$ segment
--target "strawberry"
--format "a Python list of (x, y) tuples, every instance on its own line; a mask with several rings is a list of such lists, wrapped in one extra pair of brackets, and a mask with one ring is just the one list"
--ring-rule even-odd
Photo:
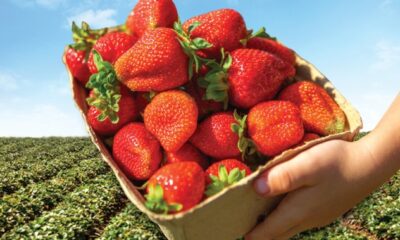
[(208, 161), (207, 158), (194, 147), (189, 143), (187, 143), (181, 147), (177, 152), (166, 152), (166, 163), (169, 164), (176, 162), (191, 161), (197, 162), (203, 169), (206, 169), (208, 165)]
[(274, 156), (295, 145), (302, 140), (304, 133), (303, 125), (300, 113), (300, 111), (296, 105), (290, 102), (284, 101), (269, 101), (258, 104), (250, 110), (247, 119), (248, 134), (256, 146), (257, 150), (261, 153), (268, 156)]
[(203, 78), (199, 80), (199, 84), (206, 89), (206, 99), (211, 99), (219, 102), (223, 102), (226, 108), (228, 101), (233, 105), (246, 110), (263, 101), (270, 100), (275, 96), (285, 79), (288, 77), (294, 76), (295, 72), (294, 67), (286, 64), (280, 59), (273, 55), (263, 51), (254, 49), (238, 49), (227, 55), (223, 53), (222, 61), (218, 64), (214, 62), (208, 65), (211, 69), (209, 73)]
[(308, 142), (319, 138), (321, 137), (317, 134), (313, 133), (305, 133), (303, 138), (302, 141), (302, 142), (306, 143), (304, 142)]
[(186, 85), (186, 89), (189, 94), (193, 97), (196, 102), (199, 112), (199, 114), (200, 118), (207, 115), (211, 113), (218, 112), (223, 110), (223, 104), (219, 102), (217, 102), (213, 100), (206, 100), (205, 97), (205, 89), (199, 87), (196, 83), (192, 82), (190, 82)]
[(170, 90), (157, 94), (147, 106), (144, 113), (144, 123), (147, 129), (158, 139), (165, 150), (169, 152), (175, 152), (179, 150), (192, 135), (195, 131), (197, 127), (198, 110), (195, 101), (185, 92), (178, 90)]
[(67, 52), (65, 54), (65, 60), (70, 72), (74, 78), (78, 80), (81, 84), (86, 85), (86, 84), (89, 80), (89, 78), (91, 74), (85, 59), (86, 53), (84, 50), (76, 50), (72, 48), (68, 48)]
[(159, 142), (147, 131), (142, 123), (130, 123), (118, 131), (114, 138), (113, 149), (113, 155), (114, 159), (128, 177), (132, 180), (148, 180), (158, 168), (162, 159), (162, 154)]
[(166, 165), (158, 170), (149, 180), (147, 186), (146, 207), (155, 212), (159, 213), (178, 212), (187, 210), (193, 207), (201, 201), (205, 187), (205, 177), (204, 172), (200, 166), (196, 163), (191, 161), (186, 161), (184, 162), (178, 162)]
[(227, 51), (232, 51), (243, 46), (239, 40), (246, 38), (247, 32), (244, 20), (240, 13), (232, 9), (222, 9), (214, 11), (198, 16), (194, 17), (186, 21), (183, 25), (183, 30), (189, 31), (189, 27), (197, 21), (200, 25), (192, 31), (191, 36), (192, 39), (198, 38), (202, 38), (210, 43), (212, 47), (200, 51), (202, 56), (207, 58), (220, 59), (220, 49), (223, 48)]
[(128, 17), (126, 23), (128, 30), (139, 38), (148, 30), (160, 27), (172, 28), (174, 23), (174, 22), (178, 21), (178, 15), (176, 7), (172, 0), (139, 0), (138, 2)]
[(286, 64), (278, 58), (270, 54), (263, 51), (251, 49), (239, 49), (231, 53), (232, 59), (232, 64), (228, 71), (229, 93), (229, 100), (234, 105), (241, 108), (250, 108), (260, 102), (270, 100), (275, 96), (283, 82), (288, 77), (294, 75), (294, 68)]
[[(87, 113), (87, 120), (89, 124), (94, 130), (97, 133), (104, 136), (110, 136), (114, 134), (126, 124), (132, 121), (137, 117), (138, 113), (137, 106), (135, 101), (131, 93), (126, 88), (122, 87), (121, 90), (121, 97), (118, 103), (119, 110), (117, 114), (119, 121), (115, 123), (109, 118), (105, 118), (102, 114), (101, 107), (100, 108), (101, 103), (98, 105), (90, 106), (90, 107)], [(89, 99), (94, 99), (91, 101), (96, 101), (94, 92), (92, 91)]]
[(141, 114), (143, 114), (145, 109), (149, 103), (150, 102), (149, 93), (145, 92), (135, 92), (135, 98), (138, 108), (138, 112)]
[(210, 116), (201, 122), (193, 136), (191, 137), (190, 142), (197, 148), (205, 154), (214, 158), (219, 159), (234, 158), (240, 155), (240, 152), (237, 146), (238, 140), (238, 135), (231, 130), (231, 125), (236, 123), (232, 112), (220, 112), (222, 113), (217, 113)]
[(294, 66), (295, 64), (296, 58), (294, 52), (290, 49), (275, 40), (269, 38), (255, 37), (250, 39), (249, 39), (247, 43), (247, 48), (254, 49), (262, 50), (274, 55), (282, 60), (289, 65)]
[(206, 171), (206, 187), (207, 185), (206, 195), (209, 196), (213, 195), (219, 192), (223, 189), (239, 181), (245, 177), (251, 174), (251, 170), (247, 165), (242, 162), (235, 159), (228, 159), (219, 161), (211, 165)]
[(108, 33), (97, 40), (96, 44), (94, 45), (89, 57), (88, 64), (89, 68), (92, 73), (96, 73), (97, 69), (93, 57), (93, 50), (96, 50), (100, 54), (104, 61), (114, 64), (117, 59), (124, 53), (134, 45), (137, 40), (137, 38), (122, 32), (112, 32)]
[(147, 31), (137, 42), (137, 43), (116, 61), (115, 65), (115, 69), (118, 79), (126, 85), (133, 91), (163, 91), (181, 86), (188, 81), (188, 58), (184, 52), (177, 38), (177, 34), (172, 29), (164, 28), (155, 28), (157, 29)]
[(293, 148), (301, 146), (305, 144), (310, 141), (320, 138), (320, 136), (316, 134), (312, 133), (304, 133), (303, 140), (302, 138), (301, 142), (293, 146)]
[(324, 136), (339, 133), (344, 131), (346, 122), (345, 114), (327, 92), (320, 86), (314, 83), (305, 81), (301, 81), (288, 86), (279, 94), (279, 99), (289, 101), (297, 105), (300, 109), (304, 125), (306, 131), (313, 132)]
[(88, 67), (87, 63), (87, 59), (90, 51), (97, 39), (107, 33), (107, 29), (92, 30), (86, 22), (82, 22), (82, 26), (80, 29), (73, 21), (72, 28), (74, 44), (70, 44), (65, 54), (65, 61), (67, 65), (69, 70), (74, 78), (78, 80), (81, 84), (85, 85), (88, 81), (91, 74)]

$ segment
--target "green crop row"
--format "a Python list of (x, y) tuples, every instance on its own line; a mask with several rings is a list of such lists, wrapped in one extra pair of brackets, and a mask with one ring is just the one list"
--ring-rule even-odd
[(0, 138), (0, 156), (2, 155), (14, 153), (31, 147), (35, 145), (39, 142), (46, 142), (46, 140), (42, 138)]
[(0, 152), (0, 162), (2, 162), (7, 161), (11, 159), (15, 159), (16, 157), (20, 156), (26, 151), (30, 150), (30, 149), (39, 146), (37, 145), (41, 145), (49, 143), (48, 141), (34, 140), (33, 139), (29, 141), (22, 141), (21, 143), (15, 142), (1, 147)]
[(122, 191), (112, 173), (98, 176), (92, 183), (79, 187), (65, 197), (63, 201), (57, 207), (50, 211), (44, 213), (39, 217), (27, 224), (13, 229), (2, 236), (1, 239), (11, 239), (9, 240), (21, 239), (86, 239), (93, 235), (97, 228), (105, 224), (110, 215), (114, 213), (120, 209), (122, 204), (125, 199)]
[(37, 144), (30, 148), (15, 153), (2, 155), (3, 161), (0, 161), (0, 169), (6, 169), (10, 167), (15, 167), (11, 170), (16, 170), (24, 166), (24, 163), (33, 162), (42, 159), (50, 159), (58, 155), (60, 155), (68, 151), (77, 151), (81, 150), (84, 145), (89, 145), (89, 141), (82, 141), (84, 140), (74, 142), (68, 141), (64, 141), (61, 140), (53, 142), (49, 141)]
[(380, 238), (391, 239), (400, 239), (400, 172), (398, 172), (391, 180), (380, 188), (380, 190), (372, 194), (364, 201), (357, 206), (349, 216), (350, 219), (367, 228), (372, 233), (376, 235)]
[(367, 236), (363, 236), (346, 227), (342, 225), (341, 224), (339, 220), (338, 220), (326, 227), (318, 229), (311, 230), (297, 235), (294, 237), (290, 239), (292, 240), (368, 240)]
[(121, 213), (116, 216), (112, 218), (109, 224), (104, 230), (102, 234), (99, 239), (100, 240), (128, 239), (133, 240), (166, 240), (165, 236), (161, 232), (158, 226), (154, 223), (149, 220), (150, 219), (130, 202)]
[(83, 151), (67, 153), (51, 160), (45, 159), (36, 163), (30, 165), (26, 168), (15, 171), (9, 171), (4, 173), (0, 179), (0, 195), (9, 194), (16, 191), (20, 188), (29, 184), (45, 180), (56, 175), (60, 170), (66, 169), (71, 167), (78, 163), (80, 160), (98, 156), (98, 152), (91, 146), (86, 146), (81, 150)]
[(59, 172), (55, 178), (39, 183), (33, 184), (21, 189), (14, 193), (3, 197), (0, 201), (0, 230), (0, 236), (9, 230), (33, 219), (44, 211), (51, 209), (64, 198), (66, 194), (78, 186), (87, 182), (98, 175), (106, 173), (109, 169), (101, 159), (97, 158), (91, 158), (93, 159), (82, 160), (76, 167), (65, 170)]

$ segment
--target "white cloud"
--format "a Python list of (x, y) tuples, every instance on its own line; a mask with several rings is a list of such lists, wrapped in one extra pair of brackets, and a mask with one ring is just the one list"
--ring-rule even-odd
[(67, 20), (68, 22), (68, 26), (71, 26), (73, 20), (74, 21), (79, 25), (83, 21), (87, 22), (93, 28), (100, 28), (118, 25), (115, 19), (117, 13), (115, 9), (94, 10), (90, 9), (70, 17), (69, 16)]
[(355, 108), (359, 111), (363, 121), (363, 131), (368, 131), (373, 129), (379, 122), (395, 98), (397, 94), (397, 88), (392, 91), (382, 92), (376, 92), (372, 91), (370, 92), (366, 92), (352, 96), (351, 101)]
[(400, 66), (400, 45), (396, 45), (390, 42), (385, 40), (380, 40), (376, 45), (375, 50), (376, 56), (376, 60), (372, 65), (372, 69), (380, 71), (381, 70), (386, 70), (396, 66)]
[(10, 91), (17, 90), (19, 87), (18, 83), (17, 78), (15, 75), (8, 73), (0, 72), (0, 92), (3, 91)]
[[(34, 137), (53, 136), (86, 136), (87, 134), (84, 127), (82, 119), (77, 112), (77, 111), (69, 113), (52, 104), (37, 104), (31, 107), (23, 109), (17, 108), (5, 108), (0, 119), (0, 136), (12, 136), (19, 137), (30, 136)], [(18, 101), (21, 105), (21, 101), (28, 101), (19, 99)]]

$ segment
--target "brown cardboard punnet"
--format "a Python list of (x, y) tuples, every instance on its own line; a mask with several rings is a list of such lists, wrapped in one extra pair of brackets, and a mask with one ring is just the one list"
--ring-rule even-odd
[(148, 217), (159, 225), (162, 231), (169, 240), (234, 240), (251, 230), (261, 215), (266, 214), (274, 208), (281, 198), (279, 197), (264, 199), (256, 195), (252, 187), (253, 180), (264, 170), (291, 158), (300, 152), (317, 144), (333, 139), (340, 139), (351, 141), (362, 127), (362, 123), (359, 113), (351, 105), (323, 74), (318, 71), (314, 66), (296, 54), (296, 65), (297, 73), (293, 81), (309, 80), (316, 83), (323, 87), (334, 99), (345, 113), (347, 118), (346, 131), (342, 133), (325, 137), (309, 142), (305, 145), (294, 149), (288, 150), (277, 156), (249, 176), (232, 186), (225, 189), (214, 196), (202, 202), (195, 207), (185, 212), (172, 215), (162, 215), (156, 214), (148, 210), (144, 205), (144, 198), (134, 185), (125, 175), (114, 161), (111, 154), (100, 137), (88, 126), (86, 117), (87, 107), (85, 99), (87, 95), (86, 89), (74, 79), (67, 67), (72, 88), (74, 100), (83, 117), (88, 132), (93, 142), (100, 151), (103, 158), (112, 169), (126, 195), (142, 212), (146, 213)]

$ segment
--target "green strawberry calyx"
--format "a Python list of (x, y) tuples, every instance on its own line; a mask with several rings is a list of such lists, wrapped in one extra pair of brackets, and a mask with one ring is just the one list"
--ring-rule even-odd
[(178, 40), (182, 48), (185, 53), (189, 58), (189, 79), (192, 79), (193, 75), (193, 66), (196, 73), (198, 73), (202, 65), (210, 61), (209, 59), (202, 58), (197, 55), (196, 51), (209, 48), (214, 46), (203, 38), (196, 38), (192, 39), (191, 33), (202, 23), (198, 22), (195, 22), (189, 26), (188, 31), (184, 31), (181, 23), (178, 21), (174, 23), (174, 30), (178, 36)]
[(72, 22), (72, 36), (74, 43), (69, 45), (69, 47), (74, 49), (77, 50), (81, 50), (86, 51), (86, 59), (87, 61), (90, 51), (100, 37), (104, 36), (107, 33), (114, 31), (119, 31), (123, 32), (126, 31), (126, 26), (125, 24), (117, 26), (111, 28), (91, 29), (88, 23), (87, 23), (83, 21), (82, 20), (81, 27), (77, 27), (79, 26), (74, 22)]
[(205, 193), (207, 196), (211, 196), (219, 192), (225, 188), (237, 182), (246, 177), (246, 172), (245, 170), (241, 170), (237, 167), (232, 169), (228, 174), (228, 172), (226, 168), (222, 163), (219, 167), (218, 172), (218, 176), (210, 175), (209, 176), (212, 182), (208, 185), (206, 190)]
[(274, 41), (277, 41), (277, 38), (272, 36), (267, 33), (265, 27), (261, 27), (257, 32), (253, 33), (253, 30), (249, 30), (248, 32), (248, 36), (244, 39), (240, 40), (243, 46), (246, 46), (249, 39), (253, 38), (257, 37), (270, 39)]
[(228, 76), (228, 71), (232, 63), (232, 59), (231, 55), (226, 53), (223, 48), (221, 50), (221, 62), (217, 63), (215, 60), (207, 62), (206, 66), (210, 69), (205, 76), (198, 78), (198, 84), (199, 86), (206, 89), (206, 92), (204, 96), (204, 100), (212, 100), (218, 102), (223, 102), (225, 111), (227, 109), (229, 100), (228, 89), (229, 91)]
[(156, 213), (165, 214), (169, 213), (170, 212), (176, 212), (181, 211), (183, 207), (182, 204), (176, 203), (167, 203), (164, 199), (164, 192), (162, 187), (158, 184), (154, 185), (156, 186), (150, 185), (149, 184), (148, 192), (149, 193), (145, 195), (146, 200), (145, 205), (148, 209)]
[(104, 28), (96, 30), (91, 29), (88, 23), (87, 23), (83, 21), (81, 24), (81, 28), (79, 28), (77, 24), (74, 22), (72, 22), (72, 36), (74, 43), (69, 45), (69, 47), (74, 49), (77, 50), (84, 50), (88, 53), (92, 48), (93, 46), (100, 37), (104, 35), (108, 32), (108, 28)]
[(86, 99), (88, 104), (97, 108), (101, 112), (97, 119), (100, 121), (103, 121), (108, 118), (115, 124), (119, 122), (118, 111), (119, 113), (119, 101), (121, 98), (119, 82), (117, 76), (113, 67), (111, 63), (104, 61), (99, 53), (95, 50), (93, 50), (93, 56), (94, 62), (98, 70), (98, 72), (92, 75), (87, 83), (86, 87), (93, 90), (94, 95)]
[(236, 108), (234, 112), (234, 117), (236, 121), (236, 123), (232, 123), (231, 128), (232, 131), (238, 135), (239, 139), (237, 145), (237, 146), (239, 150), (242, 154), (242, 158), (243, 160), (247, 158), (248, 156), (253, 155), (257, 153), (255, 144), (254, 143), (251, 139), (246, 137), (247, 125), (246, 123), (247, 119), (247, 115), (244, 115), (243, 117), (238, 114)]

